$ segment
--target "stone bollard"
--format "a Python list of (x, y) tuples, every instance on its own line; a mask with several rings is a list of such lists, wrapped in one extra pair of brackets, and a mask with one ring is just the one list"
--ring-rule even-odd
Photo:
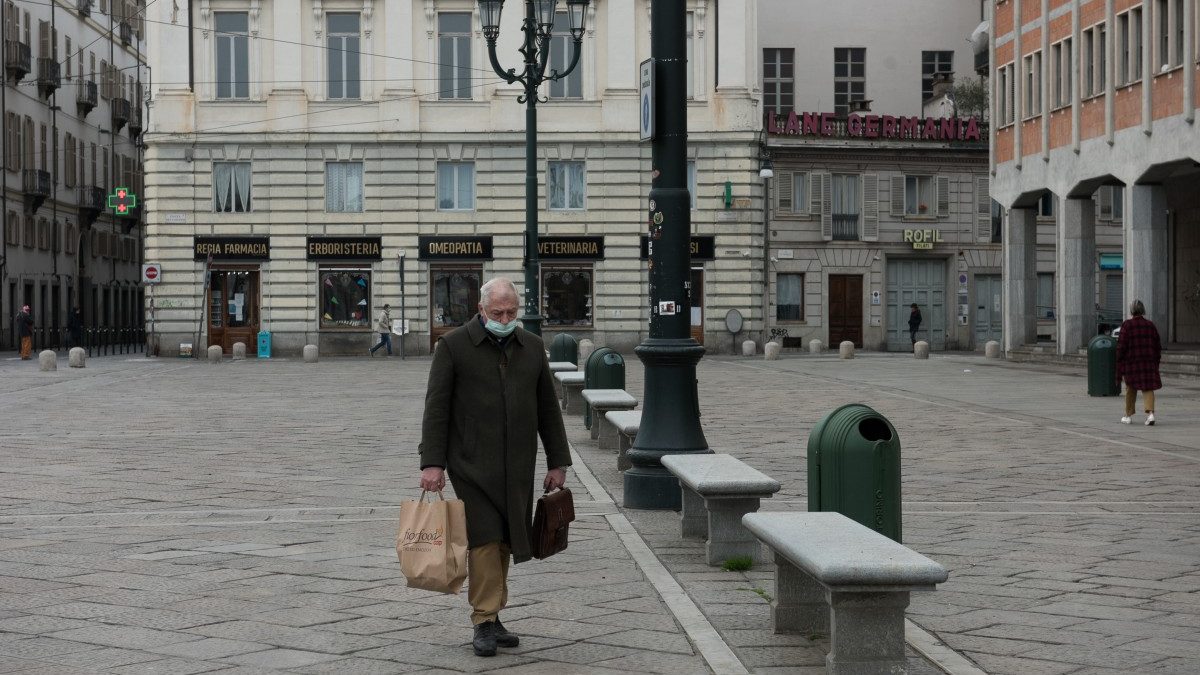
[(318, 350), (316, 345), (305, 345), (303, 349), (303, 360), (307, 363), (316, 363), (318, 360)]
[(815, 354), (820, 353), (824, 350), (824, 346), (823, 342), (819, 339), (814, 339), (809, 342), (809, 352)]
[(582, 370), (592, 352), (596, 349), (593, 341), (585, 338), (580, 341), (578, 347), (579, 368)]
[(245, 343), (239, 342), (235, 342), (232, 347), (232, 360), (244, 360), (246, 357), (246, 347)]
[(86, 350), (80, 347), (74, 347), (69, 352), (69, 367), (74, 368), (82, 368), (86, 367)]
[(989, 359), (997, 359), (1001, 358), (1001, 347), (999, 341), (988, 341), (985, 346), (985, 357)]
[(222, 347), (218, 345), (213, 345), (208, 348), (207, 354), (209, 363), (220, 363), (222, 359), (223, 353)]
[(840, 359), (850, 359), (854, 358), (855, 352), (855, 346), (853, 342), (849, 341), (844, 341), (840, 343), (839, 350)]
[(752, 340), (747, 340), (742, 343), (742, 352), (743, 356), (755, 356), (757, 349), (756, 343)]
[(39, 353), (39, 362), (41, 371), (57, 371), (57, 354), (52, 350), (45, 350)]
[(766, 360), (778, 360), (780, 355), (781, 349), (780, 343), (774, 341), (770, 341), (764, 344), (764, 354)]
[(928, 359), (930, 349), (928, 341), (918, 341), (913, 345), (915, 359)]

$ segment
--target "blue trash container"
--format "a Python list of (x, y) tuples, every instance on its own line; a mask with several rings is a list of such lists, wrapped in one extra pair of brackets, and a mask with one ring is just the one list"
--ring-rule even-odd
[(258, 358), (270, 358), (271, 354), (271, 332), (264, 330), (258, 333), (257, 340), (257, 354)]

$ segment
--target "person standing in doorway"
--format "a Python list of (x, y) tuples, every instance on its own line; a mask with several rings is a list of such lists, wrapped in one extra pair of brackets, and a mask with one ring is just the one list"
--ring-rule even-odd
[(27, 360), (31, 359), (32, 349), (32, 337), (33, 321), (30, 306), (25, 304), (15, 318), (20, 345), (20, 359)]
[(385, 303), (377, 321), (377, 329), (380, 335), (380, 341), (370, 349), (371, 356), (381, 347), (386, 346), (388, 356), (392, 356), (391, 329), (390, 305)]
[(911, 309), (910, 316), (908, 320), (911, 341), (914, 346), (917, 340), (916, 336), (919, 328), (922, 322), (922, 316), (918, 306), (916, 303), (911, 303)]
[(546, 455), (547, 470), (542, 487), (547, 491), (563, 487), (571, 460), (568, 443), (543, 340), (518, 326), (519, 297), (513, 282), (498, 276), (480, 288), (479, 314), (438, 340), (429, 376), (420, 447), (420, 488), (441, 492), (448, 472), (456, 496), (464, 502), (468, 534), (468, 598), (474, 632), (472, 644), (477, 657), (495, 656), (497, 647), (518, 647), (519, 638), (505, 630), (498, 615), (507, 603), (509, 562), (521, 563), (532, 558), (530, 537), (539, 435)]
[(82, 346), (82, 319), (79, 307), (73, 307), (68, 318), (68, 331), (70, 343), (70, 347), (75, 347)]
[(1135, 411), (1137, 391), (1143, 392), (1143, 402), (1147, 418), (1144, 425), (1149, 426), (1155, 425), (1155, 392), (1162, 387), (1159, 366), (1161, 358), (1161, 345), (1160, 336), (1154, 324), (1144, 316), (1145, 308), (1141, 300), (1134, 300), (1130, 307), (1131, 318), (1124, 321), (1121, 326), (1117, 346), (1117, 377), (1125, 383), (1125, 414), (1121, 419), (1121, 423), (1130, 424)]

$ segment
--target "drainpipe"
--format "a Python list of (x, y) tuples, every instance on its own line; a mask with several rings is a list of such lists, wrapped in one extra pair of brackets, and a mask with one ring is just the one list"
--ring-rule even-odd
[(1081, 149), (1081, 112), (1082, 100), (1081, 91), (1083, 86), (1079, 74), (1083, 72), (1081, 68), (1081, 27), (1080, 22), (1081, 0), (1073, 0), (1071, 19), (1072, 43), (1071, 66), (1073, 78), (1071, 114), (1072, 118), (1072, 149), (1075, 154), (1079, 154)]
[(1023, 133), (1023, 55), (1022, 51), (1023, 47), (1022, 33), (1023, 27), (1021, 22), (1022, 12), (1022, 0), (1014, 0), (1013, 9), (1014, 48), (1012, 97), (1014, 110), (1014, 123), (1013, 127), (1015, 168), (1021, 170), (1023, 163), (1023, 151), (1022, 147)]
[(1192, 2), (1185, 2), (1183, 12), (1183, 62), (1185, 66), (1183, 74), (1184, 84), (1184, 120), (1189, 124), (1193, 124), (1195, 120), (1195, 112), (1196, 104), (1194, 68), (1196, 60), (1195, 29), (1196, 13), (1196, 5)]
[(1108, 145), (1112, 146), (1115, 141), (1115, 73), (1115, 28), (1114, 0), (1106, 0), (1106, 10), (1105, 18), (1106, 30), (1105, 53), (1102, 57), (1108, 65), (1105, 71), (1105, 116), (1106, 136)]

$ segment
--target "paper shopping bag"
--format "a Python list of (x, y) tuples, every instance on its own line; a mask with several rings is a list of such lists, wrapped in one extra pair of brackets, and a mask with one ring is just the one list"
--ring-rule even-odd
[(460, 590), (467, 576), (467, 552), (468, 546), (464, 503), (458, 499), (445, 500), (439, 490), (437, 500), (426, 501), (424, 491), (419, 499), (402, 501), (396, 547), (402, 572), (409, 587), (456, 595)]

